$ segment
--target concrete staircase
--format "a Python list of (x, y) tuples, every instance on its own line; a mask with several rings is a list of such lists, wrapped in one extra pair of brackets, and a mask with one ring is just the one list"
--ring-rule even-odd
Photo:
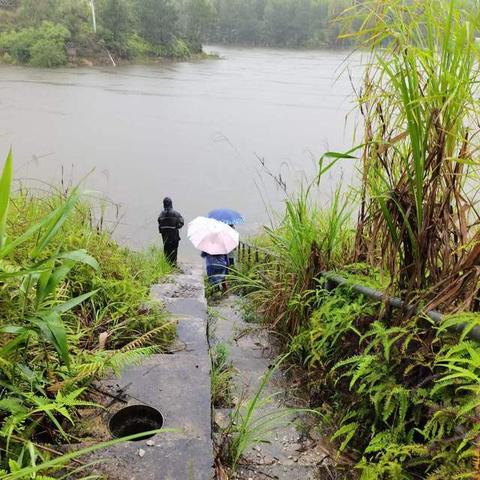
[(103, 382), (105, 389), (125, 392), (126, 405), (143, 404), (156, 408), (163, 415), (165, 428), (178, 430), (157, 435), (149, 440), (123, 443), (99, 452), (95, 456), (95, 460), (102, 460), (97, 470), (115, 480), (208, 480), (213, 478), (213, 454), (211, 431), (210, 363), (207, 335), (207, 306), (204, 293), (203, 274), (201, 267), (193, 265), (181, 265), (181, 273), (172, 275), (165, 283), (154, 285), (151, 290), (152, 298), (163, 303), (168, 311), (178, 319), (177, 330), (177, 341), (170, 354), (153, 355), (140, 365), (126, 369), (119, 378), (110, 379)]

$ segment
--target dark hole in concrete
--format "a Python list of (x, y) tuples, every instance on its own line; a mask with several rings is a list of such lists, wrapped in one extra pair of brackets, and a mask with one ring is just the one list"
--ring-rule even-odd
[[(120, 438), (139, 433), (145, 432), (162, 428), (163, 424), (163, 417), (159, 411), (152, 407), (144, 405), (133, 405), (124, 408), (115, 413), (111, 418), (109, 422), (109, 428), (114, 438)], [(155, 435), (149, 435), (135, 440), (139, 441), (153, 437)]]

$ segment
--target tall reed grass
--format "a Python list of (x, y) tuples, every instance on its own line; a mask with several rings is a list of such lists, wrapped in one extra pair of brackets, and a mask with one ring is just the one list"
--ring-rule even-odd
[(351, 196), (342, 193), (339, 187), (333, 194), (333, 201), (329, 209), (320, 209), (311, 198), (311, 189), (306, 188), (295, 198), (288, 198), (285, 202), (285, 214), (278, 228), (266, 228), (263, 243), (271, 253), (259, 264), (253, 266), (251, 270), (237, 272), (234, 276), (238, 284), (253, 297), (261, 312), (268, 317), (279, 331), (287, 335), (296, 334), (308, 312), (305, 308), (310, 297), (314, 296), (318, 283), (317, 277), (319, 272), (332, 269), (343, 264), (349, 258), (353, 258), (354, 235), (352, 220)]
[(476, 184), (479, 170), (479, 59), (480, 49), (475, 37), (480, 25), (476, 2), (433, 0), (414, 0), (409, 2), (388, 0), (362, 2), (346, 14), (364, 18), (364, 28), (356, 35), (372, 53), (359, 101), (365, 129), (364, 145), (361, 157), (362, 190), (356, 246), (357, 259), (385, 268), (391, 273), (395, 289), (416, 294), (418, 290), (430, 290), (431, 306), (446, 308), (472, 308), (476, 302), (480, 251), (479, 215)]

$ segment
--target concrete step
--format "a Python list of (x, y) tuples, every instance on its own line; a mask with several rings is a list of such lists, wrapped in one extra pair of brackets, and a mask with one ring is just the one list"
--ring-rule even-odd
[[(207, 337), (207, 308), (204, 292), (202, 269), (195, 266), (182, 266), (182, 273), (172, 275), (166, 282), (152, 287), (151, 296), (165, 305), (168, 312), (177, 317), (177, 345), (184, 345), (183, 349), (173, 354), (154, 355), (138, 365), (127, 368), (121, 375), (101, 382), (103, 391), (121, 391), (125, 393), (126, 405), (144, 404), (157, 409), (164, 416), (164, 428), (175, 429), (175, 433), (168, 432), (157, 435), (149, 440), (123, 443), (97, 453), (91, 460), (102, 460), (95, 470), (114, 480), (208, 480), (213, 478), (213, 451), (211, 435), (211, 417), (210, 362)], [(105, 416), (105, 422), (120, 406), (115, 404)]]

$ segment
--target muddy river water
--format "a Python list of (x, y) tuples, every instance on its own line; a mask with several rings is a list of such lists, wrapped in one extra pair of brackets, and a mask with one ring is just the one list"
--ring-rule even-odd
[[(10, 145), (14, 148), (16, 177), (43, 189), (43, 182), (56, 183), (63, 177), (64, 181), (75, 183), (86, 176), (85, 188), (119, 206), (121, 218), (117, 218), (116, 209), (109, 208), (107, 216), (110, 221), (118, 220), (117, 237), (133, 247), (142, 247), (158, 239), (156, 220), (164, 196), (169, 195), (187, 220), (219, 207), (229, 207), (241, 211), (248, 220), (243, 232), (254, 231), (281, 210), (282, 194), (260, 163), (260, 157), (270, 172), (286, 179), (289, 191), (295, 191), (302, 179), (310, 179), (315, 174), (318, 159), (324, 151), (348, 148), (352, 145), (355, 126), (354, 104), (352, 83), (359, 83), (361, 75), (360, 58), (343, 51), (300, 51), (215, 47), (206, 50), (218, 53), (220, 58), (169, 64), (48, 70), (0, 66), (0, 156), (5, 155)], [(332, 187), (341, 176), (348, 182), (354, 171), (354, 164), (343, 163), (330, 172), (319, 198), (326, 203)], [(194, 253), (184, 242), (184, 254), (188, 256)]]

